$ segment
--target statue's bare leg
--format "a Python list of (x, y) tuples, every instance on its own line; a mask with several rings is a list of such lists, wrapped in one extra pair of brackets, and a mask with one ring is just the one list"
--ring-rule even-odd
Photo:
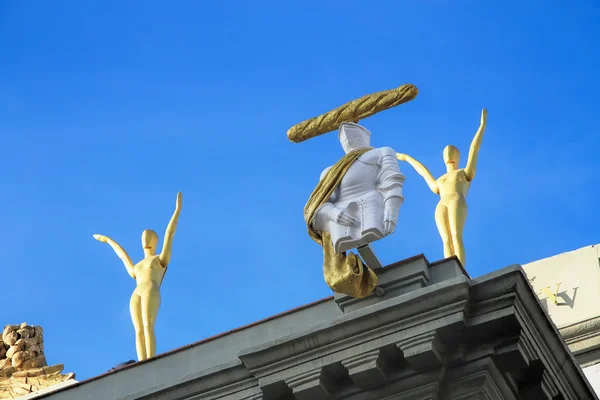
[(155, 322), (161, 301), (160, 293), (158, 289), (152, 288), (143, 292), (141, 297), (142, 299), (142, 317), (146, 348), (147, 359), (156, 356), (156, 339), (154, 331)]
[(141, 298), (135, 291), (130, 300), (130, 312), (132, 320), (134, 326), (136, 341), (136, 349), (138, 360), (142, 360), (146, 359), (146, 345), (144, 335), (141, 303)]
[(439, 202), (436, 208), (435, 213), (435, 219), (436, 225), (440, 235), (443, 242), (444, 252), (444, 257), (447, 258), (455, 255), (450, 233), (450, 228), (448, 218), (448, 210), (445, 204)]
[(463, 239), (463, 234), (467, 213), (467, 207), (466, 202), (463, 198), (459, 200), (455, 200), (448, 203), (448, 212), (450, 231), (452, 238), (453, 247), (458, 258), (463, 266), (466, 266), (466, 254)]

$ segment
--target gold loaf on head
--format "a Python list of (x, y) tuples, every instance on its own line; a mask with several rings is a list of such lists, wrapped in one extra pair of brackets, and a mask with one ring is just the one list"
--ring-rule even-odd
[(290, 128), (287, 133), (288, 139), (293, 142), (298, 143), (306, 140), (338, 129), (340, 124), (344, 122), (354, 121), (363, 119), (385, 110), (413, 100), (418, 95), (418, 90), (413, 84), (406, 84), (397, 88), (389, 90), (373, 93), (351, 101), (317, 117), (306, 120)]

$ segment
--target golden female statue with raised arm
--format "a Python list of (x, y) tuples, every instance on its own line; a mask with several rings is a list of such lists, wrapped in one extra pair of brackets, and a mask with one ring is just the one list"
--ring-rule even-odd
[(142, 234), (142, 244), (145, 258), (134, 265), (128, 254), (117, 242), (106, 236), (95, 234), (93, 238), (110, 245), (123, 262), (127, 271), (132, 278), (136, 280), (136, 287), (130, 300), (130, 311), (136, 335), (136, 350), (139, 361), (153, 357), (156, 353), (156, 340), (154, 332), (154, 326), (161, 301), (160, 288), (171, 257), (172, 244), (181, 208), (182, 196), (180, 192), (177, 195), (176, 208), (166, 230), (162, 251), (158, 256), (156, 250), (158, 243), (158, 236), (153, 230), (145, 230)]
[(398, 160), (408, 162), (425, 180), (431, 190), (441, 197), (435, 211), (435, 221), (444, 245), (444, 257), (456, 256), (464, 267), (466, 262), (466, 256), (463, 241), (463, 231), (467, 214), (467, 208), (466, 197), (471, 183), (475, 175), (479, 152), (487, 121), (487, 111), (484, 107), (481, 116), (481, 124), (472, 141), (466, 166), (463, 170), (458, 167), (460, 156), (459, 150), (455, 146), (449, 145), (443, 150), (443, 157), (447, 172), (436, 180), (425, 166), (413, 158), (405, 154), (397, 154)]

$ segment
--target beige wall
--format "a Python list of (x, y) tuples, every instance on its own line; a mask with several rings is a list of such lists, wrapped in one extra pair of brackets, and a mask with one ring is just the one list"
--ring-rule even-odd
[(595, 393), (600, 394), (600, 363), (592, 366), (584, 368), (583, 369), (584, 374), (595, 392)]
[[(600, 317), (600, 245), (593, 245), (523, 265), (528, 277), (538, 296), (547, 309), (548, 313), (558, 328), (564, 328), (584, 321)], [(549, 288), (555, 295), (558, 282), (560, 284), (556, 304), (547, 294), (542, 292), (542, 288)]]
[[(565, 340), (571, 351), (575, 354), (584, 374), (595, 392), (600, 394), (600, 245), (594, 245), (543, 259), (522, 266), (540, 300)], [(556, 304), (551, 295), (543, 292), (541, 288), (548, 288), (556, 298)]]
[[(597, 388), (600, 384), (600, 245), (594, 245), (522, 265), (534, 289), (543, 305), (593, 386)], [(545, 293), (541, 288), (548, 288), (551, 293)], [(556, 294), (556, 305), (552, 296)]]

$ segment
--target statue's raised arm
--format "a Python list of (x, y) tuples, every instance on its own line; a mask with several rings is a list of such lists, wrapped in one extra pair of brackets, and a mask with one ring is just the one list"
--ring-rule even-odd
[(482, 140), (486, 126), (487, 120), (487, 110), (484, 108), (481, 115), (481, 121), (480, 126), (475, 135), (471, 144), (465, 169), (464, 169), (466, 177), (469, 182), (473, 180), (476, 172), (476, 168), (478, 159), (478, 155), (481, 145)]
[(159, 257), (162, 266), (166, 268), (169, 264), (172, 250), (172, 244), (173, 238), (175, 234), (179, 216), (180, 215), (182, 200), (182, 193), (178, 192), (177, 196), (176, 205), (175, 211), (168, 225), (165, 233), (163, 245), (161, 253)]
[(396, 157), (400, 161), (404, 161), (413, 167), (417, 173), (423, 177), (429, 187), (435, 194), (439, 194), (439, 188), (435, 179), (431, 173), (422, 163), (411, 157), (405, 154), (397, 153)]
[(109, 237), (103, 235), (95, 234), (92, 236), (97, 240), (101, 242), (106, 243), (110, 245), (117, 255), (122, 261), (129, 275), (134, 279), (136, 279), (134, 268), (134, 264), (129, 256), (122, 246), (115, 241)]

